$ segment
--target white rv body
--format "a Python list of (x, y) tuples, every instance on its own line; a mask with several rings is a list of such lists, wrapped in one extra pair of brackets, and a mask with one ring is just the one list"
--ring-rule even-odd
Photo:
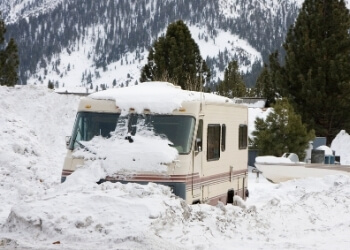
[[(247, 163), (248, 159), (247, 134), (248, 118), (248, 107), (230, 102), (212, 102), (204, 99), (182, 102), (181, 107), (166, 115), (173, 117), (189, 117), (193, 123), (193, 128), (188, 136), (188, 150), (183, 152), (179, 148), (179, 153), (176, 160), (167, 165), (167, 174), (142, 172), (129, 176), (119, 176), (117, 172), (113, 177), (108, 176), (100, 181), (112, 181), (145, 183), (153, 182), (170, 186), (174, 193), (190, 204), (199, 203), (216, 204), (220, 201), (224, 203), (233, 203), (233, 195), (238, 195), (245, 199), (248, 195), (247, 183), (248, 179)], [(80, 100), (77, 117), (81, 114), (97, 113), (102, 116), (107, 115), (119, 115), (122, 111), (116, 104), (115, 100), (94, 99), (89, 96)], [(84, 160), (73, 156), (74, 148), (74, 142), (76, 134), (73, 129), (73, 133), (68, 144), (68, 151), (64, 163), (62, 174), (62, 181), (77, 169), (77, 165), (84, 165)], [(144, 113), (157, 115), (149, 109), (145, 109)], [(130, 112), (135, 112), (131, 107)]]

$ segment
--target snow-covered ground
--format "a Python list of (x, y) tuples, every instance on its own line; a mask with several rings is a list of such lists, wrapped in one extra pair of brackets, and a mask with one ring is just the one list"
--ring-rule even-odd
[[(79, 97), (60, 95), (43, 87), (28, 86), (9, 88), (0, 86), (0, 249), (181, 249), (349, 249), (350, 242), (350, 178), (342, 175), (303, 179), (276, 184), (269, 183), (261, 176), (249, 172), (249, 183), (250, 197), (242, 206), (222, 205), (215, 206), (203, 205), (187, 205), (180, 199), (173, 196), (167, 187), (151, 184), (144, 186), (133, 184), (104, 183), (100, 185), (82, 175), (61, 185), (60, 178), (65, 152), (65, 136), (70, 134), (74, 120)], [(349, 135), (344, 132), (344, 136), (338, 139), (339, 144), (348, 142), (341, 139)]]

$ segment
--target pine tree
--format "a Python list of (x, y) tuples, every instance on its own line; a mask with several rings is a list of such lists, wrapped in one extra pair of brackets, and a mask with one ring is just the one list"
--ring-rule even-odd
[[(4, 21), (0, 18), (0, 85), (13, 86), (18, 83), (18, 76), (17, 72), (19, 64), (19, 62), (18, 51), (17, 46), (13, 38), (11, 38), (7, 46), (5, 48), (4, 41), (5, 41), (4, 36), (6, 29)], [(4, 48), (6, 49), (1, 49)]]
[(266, 92), (269, 88), (271, 82), (271, 78), (268, 66), (265, 64), (262, 71), (257, 79), (255, 87), (255, 93), (257, 97), (264, 97), (267, 99), (269, 99)]
[(305, 151), (309, 145), (309, 141), (314, 138), (314, 130), (307, 131), (306, 125), (302, 123), (300, 116), (295, 113), (292, 106), (287, 99), (282, 99), (277, 101), (273, 106), (274, 110), (267, 116), (265, 120), (261, 118), (257, 118), (255, 121), (255, 131), (252, 132), (253, 137), (251, 140), (254, 148), (258, 149), (260, 155), (267, 155), (282, 156), (283, 153), (296, 153), (299, 157), (299, 159), (305, 159)]
[(237, 97), (242, 97), (246, 96), (246, 89), (245, 84), (241, 75), (239, 71), (239, 69), (237, 61), (232, 61), (227, 65), (229, 66), (225, 69), (224, 76), (224, 80), (219, 83), (218, 88), (218, 92), (219, 94), (230, 98)]
[(349, 12), (343, 0), (305, 0), (294, 27), (289, 30), (284, 45), (286, 52), (284, 72), (285, 79), (283, 87), (285, 92), (291, 101), (297, 112), (301, 114), (303, 122), (307, 123), (309, 128), (314, 128), (317, 136), (323, 136), (327, 137), (327, 143), (330, 144), (334, 137), (341, 129), (350, 130), (350, 84), (350, 17)]
[[(6, 33), (6, 29), (4, 21), (0, 18), (0, 47), (4, 41), (4, 34)], [(1, 16), (1, 11), (0, 14)]]
[(182, 20), (180, 20), (169, 25), (165, 36), (159, 38), (153, 45), (149, 52), (148, 59), (148, 63), (142, 68), (140, 82), (151, 81), (168, 81), (180, 86), (184, 89), (193, 90), (201, 90), (205, 79), (210, 76), (209, 70), (205, 62), (200, 55), (199, 47), (192, 38), (189, 29)]
[(256, 93), (258, 97), (262, 97), (266, 98), (266, 106), (268, 107), (276, 102), (276, 98), (280, 98), (281, 87), (283, 80), (282, 72), (282, 68), (279, 62), (279, 55), (278, 50), (269, 56), (269, 64), (267, 65), (265, 64), (263, 69), (261, 73), (257, 79), (256, 86)]

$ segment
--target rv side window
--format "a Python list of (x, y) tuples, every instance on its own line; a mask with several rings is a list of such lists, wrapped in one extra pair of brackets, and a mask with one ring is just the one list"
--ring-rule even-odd
[(225, 151), (226, 141), (226, 126), (227, 125), (223, 124), (221, 130), (221, 151)]
[(220, 144), (221, 126), (218, 124), (210, 124), (208, 125), (207, 142), (207, 159), (208, 161), (213, 160), (218, 160), (220, 157)]
[(200, 119), (198, 125), (196, 140), (195, 145), (195, 150), (196, 152), (200, 152), (202, 151), (203, 133), (203, 121), (204, 120)]
[(239, 127), (239, 149), (246, 149), (247, 147), (247, 125), (241, 124)]

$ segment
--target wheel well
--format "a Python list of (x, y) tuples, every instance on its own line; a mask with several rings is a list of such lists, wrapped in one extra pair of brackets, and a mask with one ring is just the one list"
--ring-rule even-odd
[(233, 204), (234, 191), (235, 190), (231, 189), (229, 191), (228, 189), (227, 196), (227, 202), (225, 203), (229, 204)]
[(201, 202), (198, 198), (198, 200), (194, 200), (192, 203), (192, 205), (197, 204), (201, 204)]

